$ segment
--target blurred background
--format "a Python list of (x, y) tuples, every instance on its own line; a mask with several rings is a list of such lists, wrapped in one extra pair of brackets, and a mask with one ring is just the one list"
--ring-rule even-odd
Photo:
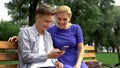
[[(35, 15), (35, 11), (36, 7), (42, 3), (47, 3), (53, 6), (54, 7), (56, 7), (63, 4), (67, 5), (72, 8), (71, 9), (73, 14), (72, 16), (71, 23), (75, 23), (80, 25), (82, 28), (84, 36), (85, 45), (91, 45), (95, 46), (96, 52), (97, 53), (98, 53), (98, 59), (100, 60), (102, 61), (101, 56), (101, 52), (102, 54), (102, 55), (110, 53), (112, 53), (107, 56), (109, 56), (109, 58), (111, 54), (111, 56), (110, 60), (113, 56), (117, 58), (110, 62), (113, 63), (117, 63), (118, 61), (119, 63), (117, 54), (118, 54), (117, 48), (120, 46), (120, 14), (120, 0), (0, 0), (0, 40), (8, 40), (9, 37), (13, 36), (17, 36), (19, 31), (20, 31), (20, 28), (23, 28), (28, 26), (32, 26), (34, 24), (35, 18), (34, 20)], [(103, 60), (105, 63), (107, 62)], [(106, 63), (110, 63), (109, 61)], [(52, 22), (55, 23), (55, 22), (56, 21)]]

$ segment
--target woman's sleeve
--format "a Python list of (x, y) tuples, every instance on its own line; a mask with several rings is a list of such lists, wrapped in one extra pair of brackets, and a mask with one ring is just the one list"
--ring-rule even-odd
[(77, 37), (76, 36), (77, 43), (81, 43), (84, 42), (82, 29), (81, 28), (78, 24), (76, 27), (76, 33), (77, 31), (76, 35)]

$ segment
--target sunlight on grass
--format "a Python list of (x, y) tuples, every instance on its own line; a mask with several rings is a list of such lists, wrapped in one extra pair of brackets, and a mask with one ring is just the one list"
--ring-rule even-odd
[(97, 60), (102, 62), (104, 64), (115, 64), (119, 62), (117, 53), (97, 53)]
[(0, 61), (0, 65), (7, 64), (18, 64), (18, 61)]

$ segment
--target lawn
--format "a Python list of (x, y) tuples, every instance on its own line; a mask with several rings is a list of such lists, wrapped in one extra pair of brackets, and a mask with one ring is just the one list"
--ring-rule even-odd
[(118, 60), (118, 56), (117, 53), (97, 53), (97, 60), (100, 61), (104, 64), (115, 64), (119, 62)]

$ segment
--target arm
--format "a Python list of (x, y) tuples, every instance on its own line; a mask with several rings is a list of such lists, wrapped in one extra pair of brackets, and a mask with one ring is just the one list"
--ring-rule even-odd
[(77, 34), (76, 32), (77, 38), (76, 36), (77, 41), (76, 39), (77, 43), (78, 53), (77, 61), (75, 65), (75, 68), (80, 68), (82, 60), (83, 60), (84, 49), (84, 45), (83, 36), (82, 30), (80, 26), (75, 27), (77, 28), (77, 32), (76, 30)]
[[(54, 49), (49, 51), (48, 53), (41, 54), (41, 53), (36, 53), (36, 51), (31, 51), (37, 49), (37, 47), (35, 48), (35, 45), (34, 44), (36, 43), (34, 42), (31, 44), (32, 40), (29, 39), (31, 37), (29, 37), (30, 36), (28, 32), (29, 32), (24, 30), (24, 31), (22, 31), (19, 34), (18, 38), (19, 38), (19, 41), (18, 41), (18, 49), (19, 49), (19, 52), (22, 59), (23, 59), (24, 62), (26, 62), (26, 63), (35, 63), (35, 62), (42, 62), (42, 61), (46, 61), (48, 58), (54, 59), (57, 58), (63, 54), (63, 52), (60, 53), (57, 53), (60, 52), (58, 49)], [(53, 48), (51, 47), (52, 46), (52, 43), (50, 47)], [(35, 48), (35, 49), (32, 49), (32, 48)], [(47, 41), (48, 42), (48, 41)]]
[(77, 61), (75, 67), (76, 68), (80, 68), (82, 60), (83, 60), (84, 50), (84, 48), (83, 43), (79, 43), (78, 46), (78, 56)]

